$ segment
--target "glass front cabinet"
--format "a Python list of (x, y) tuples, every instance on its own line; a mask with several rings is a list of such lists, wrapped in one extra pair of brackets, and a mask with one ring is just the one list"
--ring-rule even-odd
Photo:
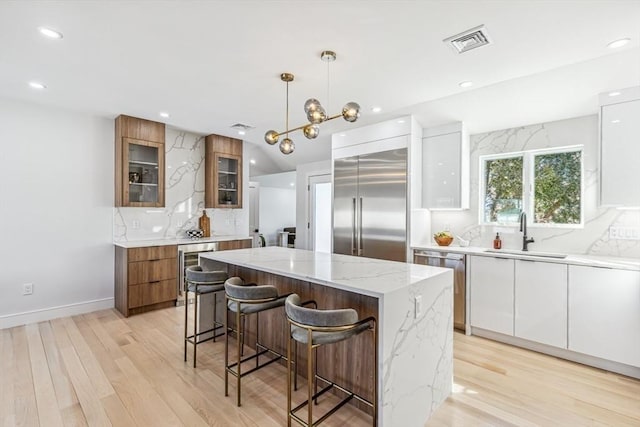
[(242, 140), (216, 135), (210, 135), (205, 138), (205, 208), (242, 208)]
[(123, 150), (125, 171), (125, 202), (130, 206), (140, 206), (159, 207), (164, 206), (163, 193), (160, 189), (160, 183), (164, 182), (163, 176), (164, 166), (164, 144), (147, 141), (143, 141), (127, 138), (123, 138), (124, 148)]
[(116, 136), (115, 207), (164, 207), (165, 159), (165, 124), (122, 115), (116, 118), (115, 138)]

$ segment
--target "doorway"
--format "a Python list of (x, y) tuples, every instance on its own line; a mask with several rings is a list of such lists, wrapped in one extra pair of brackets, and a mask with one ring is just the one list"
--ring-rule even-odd
[(311, 175), (308, 182), (309, 196), (309, 215), (308, 232), (310, 246), (313, 251), (319, 252), (332, 253), (332, 193), (331, 174)]

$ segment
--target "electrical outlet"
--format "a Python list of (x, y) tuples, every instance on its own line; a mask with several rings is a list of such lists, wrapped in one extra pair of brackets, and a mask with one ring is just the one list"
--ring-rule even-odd
[(418, 318), (422, 313), (422, 296), (420, 295), (421, 296), (416, 296), (414, 300), (415, 308), (415, 318)]
[(27, 284), (23, 284), (23, 295), (31, 295), (33, 292), (33, 284), (31, 283), (25, 283)]
[(177, 226), (178, 228), (182, 227), (184, 223), (183, 222), (182, 220), (177, 220)]
[(139, 229), (140, 227), (140, 221), (138, 220), (133, 220), (132, 223), (132, 228), (135, 229)]
[(640, 240), (640, 227), (630, 227), (614, 226), (609, 227), (609, 238), (616, 240)]

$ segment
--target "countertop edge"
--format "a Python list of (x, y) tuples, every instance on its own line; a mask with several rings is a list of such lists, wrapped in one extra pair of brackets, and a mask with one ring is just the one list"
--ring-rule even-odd
[(185, 238), (164, 239), (152, 240), (120, 241), (122, 242), (114, 241), (112, 245), (117, 246), (124, 248), (135, 248), (155, 246), (184, 245), (188, 244), (207, 243), (238, 240), (249, 240), (253, 237), (242, 235), (226, 235), (222, 236), (215, 236), (195, 239)]
[(477, 256), (494, 257), (554, 263), (572, 265), (586, 266), (636, 271), (640, 271), (640, 260), (629, 258), (606, 257), (594, 255), (568, 254), (566, 258), (553, 258), (506, 253), (492, 252), (486, 252), (488, 248), (476, 247), (445, 246), (430, 245), (426, 246), (411, 246), (412, 250), (439, 251), (437, 252), (464, 254)]

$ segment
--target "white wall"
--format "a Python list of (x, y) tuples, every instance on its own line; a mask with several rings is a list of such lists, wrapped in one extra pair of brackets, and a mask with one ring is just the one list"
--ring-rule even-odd
[(307, 188), (309, 177), (315, 175), (331, 174), (332, 170), (331, 159), (323, 161), (303, 164), (296, 166), (296, 204), (295, 208), (296, 240), (296, 248), (312, 250), (308, 233), (307, 224), (309, 220), (309, 193)]
[(296, 193), (295, 189), (289, 189), (269, 187), (265, 187), (261, 185), (259, 191), (260, 208), (259, 213), (260, 233), (264, 236), (267, 246), (272, 246), (277, 245), (278, 232), (285, 227), (295, 227)]
[[(113, 306), (114, 268), (114, 249), (112, 243), (112, 216), (114, 192), (114, 120), (26, 103), (0, 99), (0, 144), (2, 151), (0, 158), (0, 237), (0, 328)], [(21, 295), (24, 283), (33, 283), (33, 294), (28, 296)]]
[[(465, 211), (432, 211), (432, 228), (434, 232), (448, 228), (465, 239), (470, 240), (472, 246), (490, 247), (496, 231), (501, 231), (504, 249), (521, 249), (521, 234), (516, 226), (507, 227), (479, 226), (479, 156), (498, 153), (583, 144), (584, 191), (584, 213), (585, 223), (583, 228), (553, 228), (534, 226), (528, 227), (528, 234), (536, 240), (530, 246), (530, 250), (535, 250), (609, 256), (632, 257), (640, 257), (640, 241), (626, 240), (614, 240), (609, 238), (609, 226), (619, 226), (640, 227), (640, 211), (598, 207), (598, 117), (594, 115), (503, 130), (481, 134), (471, 135), (470, 174), (471, 180), (470, 209)], [(620, 183), (620, 185), (635, 185), (631, 183)]]

